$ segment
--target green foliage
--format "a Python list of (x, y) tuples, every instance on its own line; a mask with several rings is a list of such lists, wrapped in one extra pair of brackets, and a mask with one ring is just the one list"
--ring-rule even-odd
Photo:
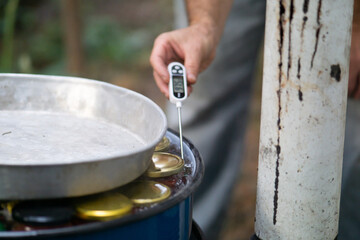
[(1, 59), (0, 66), (0, 71), (8, 72), (11, 71), (12, 67), (13, 53), (13, 44), (14, 30), (16, 13), (18, 5), (18, 0), (9, 0), (5, 8), (5, 14), (3, 25), (4, 25), (3, 30), (3, 46)]
[(98, 18), (89, 19), (86, 25), (84, 35), (86, 51), (87, 55), (93, 60), (100, 59), (123, 65), (132, 64), (136, 62), (143, 49), (148, 46), (150, 41), (149, 36), (146, 30), (139, 29), (133, 30), (129, 30), (117, 24), (109, 18)]
[(62, 61), (64, 57), (64, 49), (61, 28), (60, 21), (50, 21), (45, 23), (41, 27), (41, 31), (34, 32), (31, 37), (27, 38), (27, 51), (31, 57), (34, 61), (34, 66), (41, 69), (41, 68), (54, 63), (55, 62)]
[[(140, 65), (145, 67), (149, 66), (148, 60), (154, 38), (162, 29), (164, 24), (159, 23), (161, 15), (157, 13), (162, 6), (151, 8), (138, 15), (132, 13), (138, 13), (137, 9), (154, 4), (140, 1), (135, 3), (131, 2), (124, 3), (112, 2), (113, 6), (122, 6), (122, 15), (118, 16), (119, 12), (106, 12), (107, 6), (100, 1), (83, 1), (81, 7), (82, 31), (81, 35), (85, 54), (85, 61), (86, 73), (97, 72), (99, 67), (105, 66), (114, 70), (135, 68)], [(11, 72), (57, 74), (67, 74), (65, 69), (66, 63), (65, 48), (63, 36), (64, 32), (61, 16), (61, 5), (59, 0), (35, 0), (31, 1), (5, 0), (0, 1), (0, 67), (6, 66), (1, 70)], [(17, 12), (13, 10), (12, 31), (6, 38), (12, 40), (5, 40), (6, 20), (4, 16), (6, 6), (18, 2)], [(137, 24), (132, 23), (136, 20)], [(6, 46), (7, 42), (10, 47)]]
[[(55, 62), (63, 62), (64, 55), (63, 53), (62, 32), (59, 14), (55, 14), (48, 16), (42, 8), (55, 12), (58, 11), (57, 4), (53, 1), (44, 2), (40, 1), (18, 1), (19, 5), (16, 14), (16, 19), (14, 13), (12, 28), (12, 32), (8, 33), (7, 26), (7, 16), (4, 21), (0, 23), (0, 34), (3, 33), (3, 42), (0, 53), (1, 63), (1, 70), (6, 72), (39, 73), (54, 65), (59, 65)], [(8, 0), (7, 5), (14, 4), (15, 0)], [(14, 37), (10, 39), (9, 35)]]

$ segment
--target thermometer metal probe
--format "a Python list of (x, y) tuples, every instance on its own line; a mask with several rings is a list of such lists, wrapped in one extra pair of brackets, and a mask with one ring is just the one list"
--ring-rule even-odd
[(180, 142), (181, 158), (184, 159), (183, 150), (182, 128), (181, 117), (181, 111), (182, 103), (187, 97), (187, 87), (186, 70), (184, 66), (180, 63), (178, 62), (173, 62), (168, 65), (168, 71), (170, 76), (169, 85), (169, 98), (170, 102), (176, 105), (178, 112), (179, 132), (180, 138)]

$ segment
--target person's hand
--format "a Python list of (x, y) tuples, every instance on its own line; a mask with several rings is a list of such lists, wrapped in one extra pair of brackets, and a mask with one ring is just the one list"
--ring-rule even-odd
[(167, 65), (172, 62), (175, 61), (183, 63), (187, 71), (188, 93), (190, 94), (192, 90), (192, 85), (196, 83), (196, 80), (199, 73), (207, 68), (215, 57), (215, 52), (217, 41), (212, 27), (204, 24), (197, 24), (185, 28), (161, 34), (156, 38), (150, 58), (150, 62), (153, 68), (153, 74), (157, 85), (162, 93), (167, 97), (169, 97), (169, 92), (168, 88), (169, 80), (169, 74), (167, 69)]
[(356, 31), (355, 32), (355, 28), (353, 31), (351, 47), (350, 54), (350, 63), (349, 78), (348, 93), (349, 97), (357, 99), (360, 99), (360, 29)]

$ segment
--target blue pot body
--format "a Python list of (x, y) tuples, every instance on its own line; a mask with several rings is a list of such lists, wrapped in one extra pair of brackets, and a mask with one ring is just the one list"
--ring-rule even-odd
[[(74, 233), (67, 236), (60, 237), (56, 237), (56, 239), (63, 240), (96, 240), (100, 239), (102, 240), (125, 239), (129, 240), (133, 239), (150, 240), (167, 240), (172, 239), (177, 240), (188, 240), (190, 236), (192, 220), (191, 211), (191, 197), (188, 197), (187, 199), (165, 211), (154, 216), (149, 217), (145, 219), (131, 223), (116, 227), (114, 227), (93, 232), (78, 234), (75, 229)], [(50, 237), (49, 239), (54, 239)]]

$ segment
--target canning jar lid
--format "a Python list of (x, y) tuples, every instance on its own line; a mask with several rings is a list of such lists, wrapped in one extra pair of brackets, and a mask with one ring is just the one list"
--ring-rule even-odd
[(170, 144), (170, 141), (165, 135), (160, 142), (159, 142), (155, 148), (156, 153), (157, 152), (166, 151), (168, 148)]
[(170, 196), (171, 192), (171, 189), (167, 186), (163, 184), (153, 181), (148, 181), (142, 180), (144, 181), (136, 181), (126, 185), (126, 186), (122, 187), (120, 191), (130, 199), (133, 203), (141, 205), (146, 204), (150, 204), (160, 202), (166, 199)]
[(164, 177), (172, 175), (180, 172), (182, 169), (184, 165), (184, 160), (178, 156), (173, 154), (162, 152), (157, 152), (153, 154), (152, 158), (153, 166), (149, 166), (151, 167), (146, 171), (145, 175), (156, 178), (157, 177)]
[(12, 210), (12, 217), (17, 221), (26, 224), (36, 226), (51, 226), (63, 224), (70, 222), (75, 213), (73, 207), (68, 204), (65, 204), (58, 200), (52, 200), (50, 201), (27, 201), (21, 202), (15, 205)]
[(108, 193), (95, 196), (85, 198), (76, 204), (76, 208), (77, 214), (80, 218), (92, 220), (98, 220), (103, 221), (115, 219), (125, 215), (131, 211), (133, 206), (132, 201), (122, 194), (115, 192)]

